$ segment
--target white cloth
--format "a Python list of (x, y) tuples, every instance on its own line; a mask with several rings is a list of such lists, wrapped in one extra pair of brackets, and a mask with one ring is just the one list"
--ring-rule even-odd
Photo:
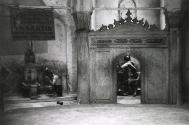
[(59, 77), (58, 76), (58, 75), (53, 74), (53, 85), (55, 85)]

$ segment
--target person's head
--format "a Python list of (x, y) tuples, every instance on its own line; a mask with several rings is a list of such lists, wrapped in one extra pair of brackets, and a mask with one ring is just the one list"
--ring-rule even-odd
[(130, 56), (129, 55), (125, 55), (127, 56), (124, 56), (124, 61), (126, 61), (126, 62), (131, 60)]

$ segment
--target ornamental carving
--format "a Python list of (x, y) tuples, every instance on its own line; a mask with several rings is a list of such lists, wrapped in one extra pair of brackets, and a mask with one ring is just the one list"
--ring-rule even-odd
[(142, 39), (130, 39), (129, 42), (134, 44), (141, 43), (142, 43)]
[(97, 44), (108, 44), (112, 43), (112, 40), (97, 40)]
[(128, 43), (128, 39), (117, 39), (113, 42), (118, 43), (120, 44), (121, 43)]
[(133, 24), (138, 25), (143, 27), (143, 29), (149, 31), (147, 30), (152, 31), (159, 31), (160, 29), (154, 24), (150, 25), (146, 19), (145, 22), (143, 18), (140, 20), (137, 19), (137, 17), (133, 18), (131, 16), (132, 14), (129, 9), (126, 14), (126, 18), (124, 19), (122, 18), (119, 20), (118, 21), (114, 19), (114, 23), (112, 24), (107, 25), (109, 26), (103, 25), (102, 25), (98, 31), (102, 32), (108, 30), (110, 30), (117, 27), (121, 25), (129, 24)]
[(157, 44), (162, 44), (164, 41), (164, 39), (146, 39), (146, 41), (145, 39), (146, 43)]

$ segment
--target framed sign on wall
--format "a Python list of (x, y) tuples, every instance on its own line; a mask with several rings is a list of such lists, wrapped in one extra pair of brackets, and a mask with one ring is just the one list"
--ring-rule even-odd
[(53, 9), (41, 9), (37, 8), (33, 9), (29, 8), (20, 8), (12, 7), (10, 8), (11, 20), (11, 26), (12, 36), (13, 40), (55, 40), (55, 31), (54, 24)]

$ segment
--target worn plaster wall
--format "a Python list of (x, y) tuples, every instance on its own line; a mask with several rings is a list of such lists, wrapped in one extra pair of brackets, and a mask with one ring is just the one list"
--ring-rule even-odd
[[(94, 29), (99, 28), (100, 28), (102, 24), (106, 25), (108, 24), (112, 24), (114, 20), (114, 19), (118, 19), (118, 11), (116, 10), (94, 10), (94, 17), (95, 23), (93, 27)], [(113, 0), (115, 1), (109, 0), (96, 0), (96, 6), (94, 7), (103, 8), (117, 8), (118, 6), (118, 0)]]
[[(37, 57), (40, 58), (48, 59), (49, 61), (52, 60), (57, 60), (61, 61), (66, 64), (67, 58), (67, 54), (66, 49), (68, 48), (66, 47), (67, 41), (67, 36), (66, 29), (65, 25), (60, 21), (61, 20), (55, 19), (55, 32), (56, 40), (46, 41), (33, 41), (33, 47)], [(10, 40), (10, 41), (7, 40), (3, 41), (1, 43), (2, 47), (1, 45), (1, 58), (6, 59), (2, 61), (9, 61), (14, 60), (20, 62), (22, 62), (24, 59), (23, 55), (28, 47), (28, 42), (30, 41), (14, 41)], [(10, 36), (9, 38), (11, 38), (11, 33)], [(9, 26), (11, 25), (9, 24), (8, 24)], [(9, 30), (11, 29), (6, 29)]]
[[(67, 62), (67, 50), (66, 52), (67, 46), (67, 39), (66, 28), (64, 24), (58, 19), (53, 20), (55, 21), (55, 36), (56, 40), (53, 40), (47, 41), (47, 51), (48, 52), (44, 53), (37, 54), (37, 57), (42, 58), (44, 58), (50, 60), (57, 60), (61, 61), (66, 64)], [(35, 41), (34, 47), (34, 51), (38, 51), (36, 50), (40, 48), (37, 48), (38, 44), (37, 42), (39, 42), (38, 40), (36, 43)]]
[(90, 11), (92, 9), (92, 5), (93, 1), (92, 3), (93, 0), (71, 0), (71, 6), (73, 7), (73, 11), (75, 12), (84, 11)]
[[(0, 23), (2, 27), (1, 28), (1, 37), (0, 35), (1, 43), (0, 41), (1, 47), (0, 51), (1, 50), (0, 54), (1, 56), (18, 55), (23, 55), (27, 48), (28, 44), (29, 41), (14, 41), (12, 40), (11, 31), (10, 17), (9, 8), (8, 6), (2, 6), (0, 7), (1, 13), (1, 23)], [(47, 46), (46, 42), (40, 42), (38, 46), (39, 47), (43, 50), (38, 50), (38, 52), (47, 52)], [(24, 2), (23, 0), (22, 2), (18, 1), (14, 1), (8, 0), (10, 1), (1, 1), (1, 4), (23, 4)], [(33, 4), (31, 5), (39, 5), (42, 4), (37, 1), (33, 1)], [(19, 2), (20, 2), (21, 3), (17, 3)], [(26, 3), (25, 5), (27, 5)], [(45, 45), (46, 43), (46, 47)]]
[[(75, 24), (72, 15), (72, 10), (60, 9), (55, 9), (55, 10), (61, 19), (62, 21), (63, 19), (66, 27), (67, 41), (66, 47), (67, 46), (66, 50), (67, 56), (67, 66), (69, 77), (69, 81), (72, 85), (73, 92), (77, 92), (77, 47), (75, 41)], [(78, 2), (80, 6), (80, 2), (75, 1), (71, 0), (43, 0), (46, 5), (51, 6), (56, 6), (73, 7), (75, 5), (78, 7)], [(84, 7), (80, 7), (78, 8), (83, 8)]]
[[(75, 74), (76, 68), (75, 69), (76, 62), (77, 61), (72, 58), (76, 52), (73, 50), (74, 44), (73, 46), (74, 37), (73, 39), (74, 33), (74, 22), (72, 18), (71, 13), (64, 11), (62, 14), (60, 11), (60, 13), (55, 10), (56, 14), (54, 18), (55, 32), (56, 39), (55, 40), (43, 41), (33, 41), (34, 48), (34, 52), (36, 53), (37, 60), (38, 62), (41, 58), (46, 59), (49, 61), (58, 61), (62, 63), (63, 64), (67, 65), (68, 73), (70, 77), (70, 81), (69, 81), (72, 85), (74, 89), (73, 91), (77, 91), (77, 81), (76, 83), (77, 75)], [(0, 32), (0, 61), (1, 63), (5, 63), (14, 61), (23, 64), (24, 58), (24, 54), (28, 46), (29, 41), (12, 41), (11, 30), (10, 18), (9, 7), (7, 6), (0, 6), (0, 27), (1, 25)], [(0, 1), (0, 4), (14, 4), (32, 6), (36, 6), (38, 5), (43, 6), (48, 5), (45, 1), (39, 0), (30, 0), (32, 1), (24, 0), (2, 0), (4, 1)], [(63, 5), (66, 6), (67, 0), (64, 0)], [(50, 5), (53, 6), (52, 4), (48, 4)]]
[(172, 11), (172, 12), (176, 11), (181, 10), (182, 0), (164, 0), (165, 6), (166, 7), (168, 11)]
[[(93, 11), (92, 22), (92, 29), (98, 29), (102, 24), (106, 25), (111, 24), (113, 23), (114, 19), (118, 19), (119, 17), (118, 13), (119, 11), (115, 9), (105, 9), (108, 8), (112, 8), (125, 7), (129, 8), (142, 7), (160, 7), (160, 0), (133, 0), (135, 1), (129, 0), (96, 0), (96, 4), (92, 6), (99, 8), (104, 8), (102, 9), (96, 9)], [(158, 10), (139, 10), (135, 11), (131, 11), (133, 12), (133, 17), (137, 16), (139, 20), (143, 18), (149, 22), (151, 24), (155, 24), (159, 26), (160, 24), (160, 11)], [(120, 1), (121, 2), (125, 2), (125, 5), (119, 6)], [(122, 14), (123, 16), (121, 17), (125, 18), (124, 14)], [(134, 3), (137, 6), (133, 6)], [(126, 10), (125, 13), (126, 15)], [(131, 5), (128, 5), (129, 4)]]

